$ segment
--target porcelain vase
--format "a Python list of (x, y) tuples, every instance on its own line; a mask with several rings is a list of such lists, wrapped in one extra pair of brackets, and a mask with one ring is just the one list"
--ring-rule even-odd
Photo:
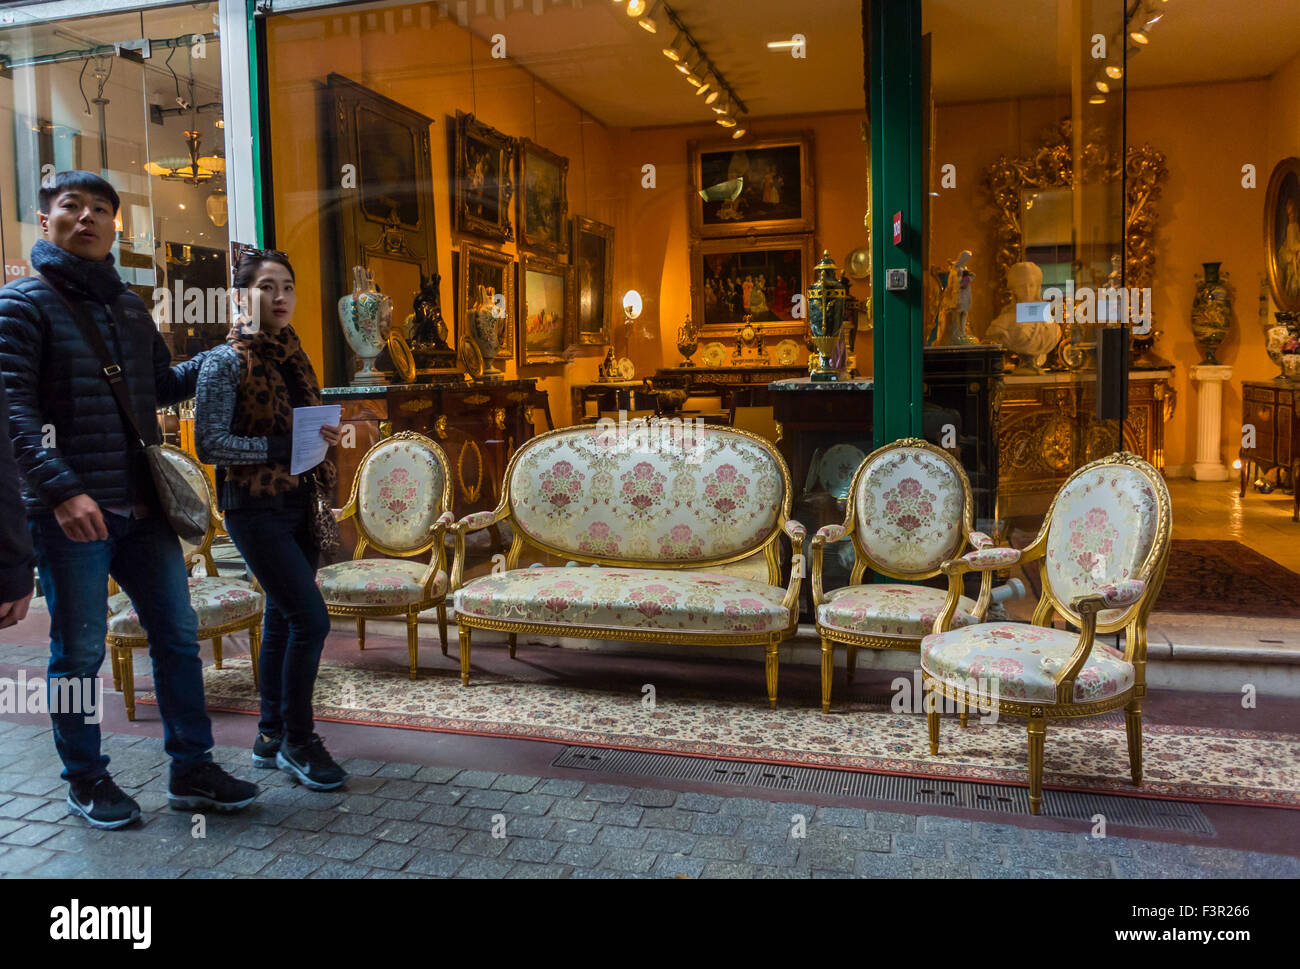
[(1215, 352), (1227, 335), (1231, 323), (1232, 293), (1227, 280), (1228, 273), (1220, 273), (1220, 262), (1208, 262), (1203, 264), (1204, 273), (1198, 279), (1191, 315), (1194, 338), (1204, 354), (1201, 365), (1218, 365)]
[(382, 375), (374, 369), (374, 360), (385, 350), (391, 330), (392, 304), (390, 297), (378, 291), (374, 284), (372, 271), (360, 266), (353, 268), (354, 290), (339, 300), (338, 307), (340, 323), (349, 346), (361, 361), (361, 367), (351, 381), (352, 386), (370, 386), (384, 383)]

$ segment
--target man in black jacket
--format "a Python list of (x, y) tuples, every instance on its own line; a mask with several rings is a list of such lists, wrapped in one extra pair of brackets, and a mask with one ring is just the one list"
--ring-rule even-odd
[(148, 636), (166, 750), (172, 759), (168, 798), (173, 808), (234, 810), (252, 803), (257, 786), (231, 777), (211, 761), (212, 732), (205, 706), (197, 632), (180, 543), (162, 512), (140, 443), (129, 430), (82, 327), (97, 327), (124, 378), (136, 421), (151, 445), (159, 442), (156, 408), (193, 396), (202, 356), (172, 368), (168, 350), (142, 301), (124, 286), (111, 257), (119, 199), (110, 183), (87, 171), (50, 175), (39, 189), (42, 237), (31, 250), (31, 265), (41, 278), (23, 278), (0, 289), (0, 365), (9, 395), (9, 429), (16, 458), (26, 480), (25, 497), (41, 583), (51, 617), (50, 704), (55, 740), (70, 785), (69, 808), (99, 828), (117, 828), (137, 820), (140, 807), (111, 780), (100, 744), (99, 717), (55, 708), (55, 696), (101, 696), (91, 688), (104, 659), (109, 575), (126, 591)]
[(0, 377), (0, 628), (13, 625), (25, 618), (33, 591), (33, 573), (35, 557), (22, 506), (20, 477), (7, 433), (8, 414), (7, 399), (2, 377)]

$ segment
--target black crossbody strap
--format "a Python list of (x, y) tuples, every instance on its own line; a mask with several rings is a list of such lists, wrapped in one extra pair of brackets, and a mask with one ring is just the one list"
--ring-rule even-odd
[[(83, 307), (70, 301), (60, 290), (39, 272), (36, 276), (61, 300), (77, 322), (84, 337), (101, 364), (101, 373), (107, 382), (127, 426), (143, 447), (148, 447), (132, 411), (122, 369), (114, 360), (94, 320), (85, 312)], [(106, 305), (109, 313), (113, 316), (113, 308)]]

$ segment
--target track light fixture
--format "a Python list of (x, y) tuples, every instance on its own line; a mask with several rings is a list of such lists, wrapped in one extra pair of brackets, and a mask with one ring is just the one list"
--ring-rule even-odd
[(657, 33), (660, 26), (666, 25), (675, 31), (671, 43), (660, 48), (662, 53), (686, 79), (698, 95), (703, 95), (704, 102), (718, 114), (727, 117), (747, 110), (666, 0), (626, 0), (625, 13), (648, 32)]
[(671, 44), (662, 48), (662, 52), (670, 61), (677, 62), (681, 60), (686, 47), (683, 43), (683, 32), (679, 29)]

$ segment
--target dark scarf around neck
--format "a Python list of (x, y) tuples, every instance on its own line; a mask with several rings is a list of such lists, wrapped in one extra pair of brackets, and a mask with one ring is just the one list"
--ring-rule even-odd
[(30, 261), (33, 268), (59, 287), (82, 299), (91, 299), (102, 304), (111, 304), (126, 291), (126, 285), (117, 273), (114, 259), (111, 253), (104, 259), (97, 261), (86, 260), (42, 238), (34, 244), (30, 254)]

